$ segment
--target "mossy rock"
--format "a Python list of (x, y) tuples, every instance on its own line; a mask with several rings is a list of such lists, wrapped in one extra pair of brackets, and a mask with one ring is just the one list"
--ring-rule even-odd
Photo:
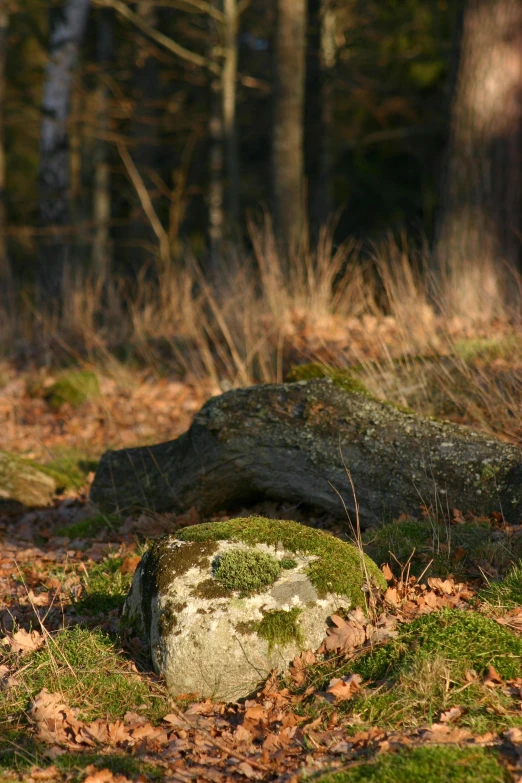
[(59, 472), (25, 459), (18, 457), (6, 451), (0, 450), (0, 501), (15, 501), (29, 507), (45, 506), (50, 502), (58, 490), (66, 486), (65, 478)]
[(49, 406), (54, 410), (59, 411), (66, 402), (73, 408), (78, 408), (87, 400), (100, 395), (100, 388), (97, 375), (91, 371), (70, 371), (59, 376), (54, 384), (45, 390), (44, 397)]
[(334, 383), (345, 391), (351, 393), (358, 393), (370, 397), (372, 396), (362, 381), (351, 371), (347, 369), (338, 369), (332, 368), (316, 363), (308, 363), (310, 364), (296, 365), (291, 368), (285, 379), (285, 382), (301, 382), (325, 378), (331, 379)]
[(176, 536), (167, 536), (151, 546), (140, 562), (124, 607), (123, 622), (140, 630), (149, 644), (154, 667), (165, 676), (169, 691), (174, 695), (193, 692), (200, 696), (231, 700), (247, 696), (273, 668), (284, 668), (300, 650), (318, 647), (325, 635), (327, 616), (353, 606), (365, 606), (366, 579), (384, 589), (386, 584), (377, 566), (354, 547), (326, 533), (292, 522), (250, 517), (183, 528)]
[(403, 748), (394, 753), (381, 754), (374, 760), (316, 778), (316, 783), (399, 783), (453, 783), (507, 783), (511, 778), (505, 767), (500, 762), (497, 754), (483, 748), (462, 748), (454, 746), (431, 747), (427, 745), (413, 749)]

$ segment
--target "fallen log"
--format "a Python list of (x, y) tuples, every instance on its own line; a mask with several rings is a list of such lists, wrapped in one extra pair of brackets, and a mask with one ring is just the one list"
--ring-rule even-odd
[(510, 523), (522, 520), (522, 451), (514, 446), (452, 423), (425, 418), (376, 400), (355, 386), (322, 379), (283, 384), (272, 384), (234, 390), (209, 400), (195, 417), (189, 430), (177, 439), (157, 445), (105, 452), (101, 460), (91, 491), (91, 501), (104, 511), (121, 513), (135, 509), (183, 512), (192, 507), (205, 514), (269, 498), (292, 504), (307, 504), (341, 518), (345, 513), (339, 492), (353, 518), (355, 505), (346, 465), (353, 480), (362, 526), (388, 521), (402, 513), (418, 513), (423, 505), (445, 514), (455, 507), (482, 515), (500, 511)]

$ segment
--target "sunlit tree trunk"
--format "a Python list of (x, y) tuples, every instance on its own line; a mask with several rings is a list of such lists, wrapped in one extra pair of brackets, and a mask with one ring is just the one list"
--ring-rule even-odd
[(109, 146), (106, 136), (109, 129), (109, 112), (110, 106), (109, 91), (106, 79), (108, 68), (112, 59), (113, 47), (113, 25), (109, 10), (103, 9), (99, 12), (97, 35), (97, 58), (99, 69), (96, 93), (97, 115), (97, 135), (95, 151), (93, 207), (94, 235), (92, 250), (92, 264), (96, 275), (102, 277), (106, 275), (110, 265), (109, 231), (111, 208)]
[(522, 202), (522, 2), (518, 0), (468, 0), (464, 10), (458, 68), (454, 89), (447, 168), (443, 185), (441, 209), (435, 236), (434, 259), (437, 271), (445, 276), (463, 308), (483, 311), (508, 288), (509, 270), (518, 270), (520, 261)]
[(239, 163), (236, 124), (236, 94), (238, 53), (237, 44), (238, 13), (237, 6), (237, 0), (223, 0), (223, 11), (224, 15), (223, 30), (223, 51), (224, 57), (222, 73), (223, 129), (227, 180), (227, 187), (226, 210), (229, 233), (237, 229), (239, 214)]
[(39, 189), (39, 210), (42, 228), (50, 230), (41, 243), (38, 274), (42, 294), (54, 300), (60, 295), (64, 271), (70, 262), (70, 237), (66, 236), (64, 231), (70, 224), (70, 202), (69, 150), (67, 122), (69, 115), (72, 82), (86, 25), (90, 0), (67, 0), (60, 6), (52, 5), (50, 11), (49, 42), (49, 58), (44, 79), (40, 136)]
[(274, 91), (272, 153), (273, 195), (274, 217), (278, 234), (287, 246), (297, 239), (304, 222), (303, 207), (303, 172), (304, 166), (303, 143), (303, 119), (305, 79), (306, 0), (278, 0), (274, 55)]
[(0, 285), (4, 290), (10, 278), (10, 269), (8, 257), (6, 232), (7, 228), (6, 203), (5, 197), (6, 177), (4, 130), (5, 72), (6, 64), (9, 18), (9, 11), (5, 0), (0, 5)]

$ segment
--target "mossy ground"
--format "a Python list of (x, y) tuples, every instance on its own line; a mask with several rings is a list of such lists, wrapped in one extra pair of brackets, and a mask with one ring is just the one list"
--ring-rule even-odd
[(289, 552), (318, 556), (308, 567), (307, 575), (321, 595), (329, 592), (349, 596), (355, 606), (365, 607), (365, 597), (362, 588), (366, 580), (366, 573), (375, 585), (385, 588), (386, 583), (380, 570), (370, 558), (364, 555), (364, 561), (356, 548), (341, 541), (328, 533), (289, 521), (278, 521), (252, 516), (254, 517), (232, 519), (224, 522), (213, 522), (189, 527), (181, 530), (177, 535), (182, 541), (206, 542), (224, 540), (237, 540), (251, 545), (262, 543), (276, 547), (279, 546)]
[(131, 670), (129, 661), (115, 647), (109, 636), (100, 630), (90, 630), (77, 626), (61, 631), (47, 640), (44, 647), (29, 656), (18, 676), (19, 684), (9, 690), (8, 695), (3, 701), (0, 713), (0, 722), (11, 721), (6, 727), (13, 726), (12, 720), (23, 720), (23, 713), (29, 706), (33, 697), (44, 688), (54, 693), (60, 693), (69, 706), (79, 708), (79, 718), (88, 721), (99, 718), (113, 720), (122, 719), (125, 713), (140, 708), (141, 714), (146, 714), (152, 721), (159, 721), (166, 711), (166, 703), (163, 697), (153, 692), (146, 681)]
[[(363, 679), (366, 688), (360, 695), (335, 707), (354, 730), (377, 725), (385, 729), (411, 729), (438, 719), (441, 713), (453, 707), (460, 707), (462, 711), (457, 723), (478, 733), (503, 730), (509, 727), (522, 725), (522, 716), (515, 700), (500, 689), (489, 688), (483, 684), (484, 675), (491, 664), (504, 679), (522, 676), (522, 639), (494, 621), (474, 611), (443, 610), (419, 618), (401, 627), (398, 637), (348, 663), (331, 660), (310, 669), (307, 681), (302, 687), (303, 693), (309, 685), (323, 692), (331, 678), (358, 672)], [(326, 720), (333, 709), (331, 704), (304, 700), (303, 713), (315, 716), (322, 712)], [(472, 682), (467, 678), (474, 672)]]
[(49, 406), (55, 410), (59, 410), (67, 402), (71, 407), (76, 408), (83, 404), (87, 400), (100, 395), (100, 390), (99, 382), (96, 373), (88, 370), (74, 370), (62, 373), (52, 385), (44, 391), (43, 395)]
[(316, 783), (392, 783), (457, 783), (508, 783), (510, 776), (494, 752), (480, 748), (438, 747), (427, 746), (413, 749), (402, 749), (396, 752), (380, 755), (373, 760), (351, 768), (315, 778)]
[(513, 608), (517, 606), (522, 606), (522, 561), (520, 561), (507, 573), (503, 580), (496, 582), (491, 582), (487, 588), (480, 592), (481, 599), (489, 604), (495, 609), (503, 610)]
[(132, 581), (132, 575), (128, 573), (121, 573), (121, 567), (124, 559), (120, 557), (107, 557), (102, 561), (96, 564), (82, 577), (83, 591), (76, 603), (76, 608), (79, 613), (86, 612), (96, 615), (101, 614), (105, 615), (109, 612), (122, 606)]
[(58, 528), (54, 532), (55, 535), (64, 536), (74, 539), (92, 538), (99, 534), (102, 530), (107, 529), (115, 531), (122, 523), (122, 518), (115, 514), (97, 514), (70, 525)]
[(397, 562), (404, 564), (410, 559), (410, 575), (419, 576), (424, 573), (425, 578), (431, 575), (442, 577), (452, 574), (457, 578), (482, 575), (479, 566), (483, 568), (485, 563), (502, 573), (508, 570), (512, 563), (522, 559), (522, 535), (515, 536), (491, 526), (487, 521), (467, 522), (463, 524), (449, 524), (429, 517), (420, 519), (409, 518), (374, 528), (370, 528), (363, 532), (363, 544), (365, 552), (379, 565), (388, 563), (398, 572)]

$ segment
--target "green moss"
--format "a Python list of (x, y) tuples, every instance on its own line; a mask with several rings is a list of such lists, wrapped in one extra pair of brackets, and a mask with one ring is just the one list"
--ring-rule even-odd
[(395, 676), (401, 671), (407, 671), (419, 656), (438, 656), (449, 663), (453, 677), (462, 676), (466, 670), (472, 669), (483, 675), (491, 664), (503, 678), (514, 678), (522, 674), (522, 640), (494, 621), (476, 612), (446, 609), (421, 617), (402, 627), (398, 637), (383, 647), (361, 658), (353, 667), (366, 679), (377, 680), (387, 677), (391, 672)]
[(498, 759), (497, 755), (483, 748), (461, 748), (454, 746), (431, 747), (426, 746), (413, 749), (402, 749), (395, 753), (380, 754), (375, 760), (337, 772), (332, 773), (318, 779), (318, 783), (386, 783), (448, 783), (506, 783), (510, 780), (510, 776)]
[(237, 591), (243, 596), (261, 592), (276, 581), (280, 574), (281, 568), (279, 561), (270, 554), (253, 549), (238, 548), (224, 552), (217, 560), (217, 564), (214, 570), (214, 578), (229, 590)]
[(342, 369), (335, 369), (324, 366), (317, 363), (306, 364), (293, 366), (286, 377), (286, 382), (297, 382), (327, 378), (331, 379), (334, 383), (345, 391), (351, 393), (357, 393), (372, 397), (372, 396), (365, 386), (350, 370)]
[(191, 590), (191, 595), (202, 599), (227, 598), (231, 596), (231, 590), (225, 587), (224, 585), (212, 578), (210, 578), (201, 582)]
[(522, 562), (520, 562), (513, 567), (502, 581), (498, 582), (493, 582), (484, 590), (480, 594), (481, 599), (494, 606), (507, 609), (522, 605)]
[(146, 680), (131, 671), (128, 660), (116, 650), (108, 635), (98, 630), (92, 631), (77, 626), (61, 631), (39, 651), (33, 653), (19, 674), (20, 684), (9, 691), (9, 701), (5, 706), (9, 714), (13, 716), (27, 709), (34, 696), (45, 686), (50, 692), (60, 692), (69, 705), (80, 709), (79, 717), (84, 720), (93, 720), (99, 718), (122, 719), (125, 713), (143, 704), (147, 705), (149, 718), (153, 720), (160, 720), (166, 708), (164, 699), (153, 694)]
[(132, 582), (132, 575), (121, 573), (123, 558), (119, 557), (108, 557), (99, 563), (95, 564), (83, 578), (83, 592), (76, 604), (77, 612), (82, 613), (87, 612), (91, 614), (106, 614), (110, 611), (121, 606)]
[[(362, 588), (365, 582), (360, 555), (354, 546), (341, 541), (328, 533), (305, 526), (292, 521), (272, 520), (261, 517), (252, 516), (247, 518), (239, 518), (221, 522), (212, 522), (185, 528), (177, 534), (182, 541), (207, 542), (225, 540), (236, 540), (252, 545), (263, 543), (275, 547), (279, 546), (289, 552), (314, 555), (318, 558), (311, 562), (307, 569), (308, 576), (320, 594), (330, 592), (348, 596), (355, 606), (365, 606)], [(364, 556), (365, 567), (371, 582), (385, 590), (386, 582), (380, 570), (369, 557)]]
[(290, 558), (284, 558), (279, 561), (279, 562), (282, 569), (287, 570), (291, 570), (297, 567), (298, 563), (294, 560)]
[(71, 539), (80, 538), (93, 538), (104, 529), (117, 530), (122, 523), (121, 517), (115, 514), (98, 514), (67, 526), (58, 528), (54, 532), (56, 535), (67, 536)]
[[(502, 571), (509, 567), (510, 563), (522, 556), (522, 537), (509, 536), (485, 523), (467, 523), (460, 525), (444, 525), (433, 519), (416, 519), (412, 518), (368, 529), (363, 532), (363, 543), (365, 551), (377, 564), (388, 562), (393, 564), (394, 560), (390, 553), (401, 563), (405, 563), (412, 554), (411, 565), (411, 574), (417, 576), (424, 572), (426, 577), (432, 574), (442, 577), (452, 573), (458, 578), (465, 577), (472, 573), (479, 573), (474, 565), (475, 562), (486, 561), (494, 567)], [(461, 548), (460, 557), (456, 562), (453, 556), (457, 547)], [(433, 564), (425, 571), (431, 560)]]
[(76, 408), (83, 404), (86, 400), (97, 396), (101, 393), (97, 376), (93, 371), (70, 371), (61, 375), (52, 386), (45, 390), (44, 397), (51, 408), (57, 411), (66, 403)]
[(269, 611), (265, 613), (262, 620), (255, 628), (257, 634), (268, 642), (270, 651), (276, 645), (283, 646), (294, 643), (302, 646), (303, 638), (298, 619), (301, 611), (297, 606), (288, 611), (280, 610)]

